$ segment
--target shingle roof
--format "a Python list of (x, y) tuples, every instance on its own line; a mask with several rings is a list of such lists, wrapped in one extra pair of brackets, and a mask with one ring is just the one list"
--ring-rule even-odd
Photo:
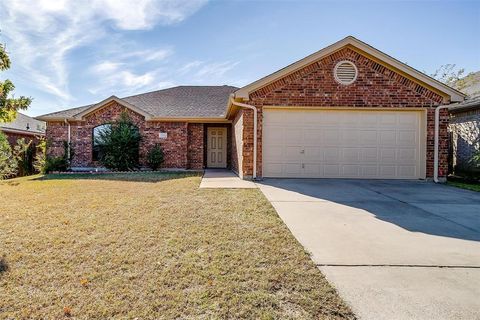
[(18, 112), (15, 120), (11, 122), (5, 123), (0, 123), (0, 130), (3, 129), (21, 131), (27, 133), (29, 132), (35, 134), (45, 134), (45, 122), (37, 120), (26, 115)]
[[(142, 110), (156, 118), (222, 118), (226, 116), (227, 102), (230, 94), (239, 88), (223, 85), (225, 86), (179, 86), (122, 98), (122, 100)], [(46, 120), (49, 118), (67, 118), (72, 117), (93, 106), (93, 105), (79, 107), (47, 114), (39, 117)]]
[(469, 99), (468, 99), (463, 102), (449, 105), (448, 110), (451, 112), (457, 112), (480, 108), (480, 96), (479, 96)]

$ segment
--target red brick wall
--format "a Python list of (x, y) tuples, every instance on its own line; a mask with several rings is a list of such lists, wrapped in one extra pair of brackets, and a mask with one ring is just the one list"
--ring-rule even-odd
[[(203, 124), (189, 124), (185, 122), (167, 122), (145, 121), (143, 116), (116, 103), (112, 103), (87, 115), (83, 121), (71, 122), (71, 139), (75, 153), (72, 163), (73, 167), (82, 167), (99, 166), (101, 165), (92, 161), (92, 136), (94, 127), (117, 120), (123, 111), (127, 112), (132, 120), (138, 127), (143, 138), (140, 147), (140, 165), (146, 165), (145, 157), (148, 151), (156, 144), (160, 144), (163, 149), (165, 156), (164, 168), (187, 168), (198, 169), (203, 167)], [(62, 122), (48, 122), (46, 136), (49, 143), (48, 154), (52, 156), (63, 156), (63, 142), (68, 140), (68, 126)], [(167, 138), (161, 140), (159, 136), (159, 132), (167, 132)]]
[[(261, 176), (262, 150), (262, 106), (301, 106), (330, 107), (334, 106), (351, 107), (398, 107), (402, 108), (417, 107), (423, 107), (428, 110), (427, 123), (427, 177), (433, 176), (433, 170), (434, 108), (443, 103), (449, 103), (443, 97), (427, 89), (348, 48), (343, 49), (283, 78), (272, 83), (250, 94), (250, 99), (248, 103), (258, 108), (258, 135), (257, 176)], [(253, 172), (253, 111), (244, 109), (244, 130), (243, 171), (246, 176), (251, 176)], [(352, 61), (358, 68), (358, 77), (354, 83), (347, 86), (339, 84), (334, 80), (333, 70), (336, 64), (343, 60)], [(440, 146), (440, 175), (445, 176), (447, 172), (447, 158), (448, 148), (447, 129), (448, 115), (444, 111), (440, 128), (440, 138), (442, 142)]]
[(204, 124), (198, 123), (190, 123), (188, 126), (188, 148), (187, 161), (189, 169), (203, 169), (204, 165)]
[(37, 135), (25, 134), (14, 132), (4, 131), (2, 132), (6, 135), (7, 139), (12, 147), (12, 148), (17, 144), (17, 140), (23, 138), (24, 138), (26, 142), (34, 140), (33, 141), (33, 143), (36, 144), (40, 135)]

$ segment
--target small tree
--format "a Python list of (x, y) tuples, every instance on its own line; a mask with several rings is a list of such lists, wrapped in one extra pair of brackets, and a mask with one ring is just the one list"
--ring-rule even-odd
[(113, 123), (100, 132), (99, 132), (95, 142), (102, 148), (103, 152), (100, 162), (106, 167), (113, 170), (124, 171), (128, 171), (136, 169), (139, 167), (139, 152), (141, 136), (137, 126), (132, 121), (126, 112), (123, 112), (119, 120)]
[(19, 170), (18, 173), (19, 176), (23, 176), (32, 174), (33, 169), (32, 165), (33, 159), (34, 148), (32, 144), (32, 140), (26, 142), (25, 138), (21, 138), (17, 140), (17, 141), (14, 147), (13, 152), (16, 158), (17, 158)]
[[(9, 122), (14, 120), (16, 116), (18, 110), (24, 110), (28, 108), (31, 103), (32, 99), (28, 97), (22, 96), (18, 98), (14, 98), (12, 94), (15, 88), (14, 84), (10, 80), (6, 79), (6, 80), (0, 82), (0, 122)], [(4, 71), (10, 69), (11, 63), (9, 57), (5, 49), (4, 45), (0, 44), (0, 71)]]
[(147, 155), (147, 163), (150, 168), (154, 171), (156, 171), (161, 165), (164, 161), (164, 154), (162, 149), (160, 145), (156, 144), (153, 148), (150, 149)]
[(15, 176), (17, 172), (18, 162), (6, 137), (4, 133), (0, 131), (0, 180)]
[(37, 173), (42, 173), (42, 174), (46, 173), (46, 158), (47, 140), (43, 137), (39, 139), (39, 142), (36, 147), (37, 151), (34, 158), (33, 166)]

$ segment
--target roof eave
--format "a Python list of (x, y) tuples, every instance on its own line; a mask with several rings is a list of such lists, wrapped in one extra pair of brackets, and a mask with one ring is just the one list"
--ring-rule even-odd
[(45, 135), (45, 132), (28, 131), (26, 130), (16, 129), (12, 128), (0, 127), (0, 131), (15, 133), (27, 135), (41, 135), (41, 136)]

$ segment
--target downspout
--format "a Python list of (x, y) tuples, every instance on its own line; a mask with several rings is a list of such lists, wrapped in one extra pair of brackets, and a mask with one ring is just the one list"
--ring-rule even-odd
[(237, 102), (234, 100), (232, 96), (230, 98), (231, 103), (236, 106), (253, 110), (254, 115), (253, 124), (253, 131), (254, 129), (253, 136), (253, 174), (252, 179), (256, 181), (257, 175), (257, 113), (258, 111), (256, 107), (254, 106), (243, 103)]
[(68, 129), (67, 142), (67, 155), (68, 159), (70, 159), (70, 155), (71, 151), (70, 152), (71, 136), (71, 126), (67, 119), (65, 118), (64, 122), (68, 125)]
[(435, 183), (439, 183), (440, 182), (438, 177), (439, 157), (439, 130), (440, 114), (440, 110), (448, 108), (448, 106), (444, 105), (445, 106), (440, 106), (435, 109), (435, 123), (434, 144), (434, 178), (433, 178)]

